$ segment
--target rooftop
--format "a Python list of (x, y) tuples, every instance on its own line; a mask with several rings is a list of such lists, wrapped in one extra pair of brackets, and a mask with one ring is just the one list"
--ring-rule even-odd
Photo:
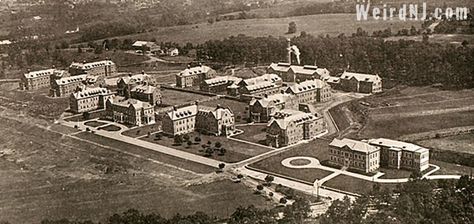
[(398, 149), (406, 151), (415, 152), (422, 152), (429, 151), (429, 150), (420, 146), (410, 143), (394, 140), (383, 138), (379, 138), (377, 139), (370, 139), (368, 142), (369, 144), (386, 147)]
[(334, 139), (330, 144), (330, 146), (333, 146), (339, 148), (347, 147), (351, 150), (361, 152), (367, 154), (379, 151), (379, 148), (371, 145), (365, 142), (349, 139), (345, 138), (341, 140), (337, 139)]
[(55, 80), (57, 85), (66, 85), (72, 83), (83, 82), (87, 80), (87, 75), (76, 75), (78, 76), (73, 76), (65, 77)]
[(24, 74), (25, 78), (29, 79), (30, 78), (34, 78), (38, 77), (49, 76), (55, 73), (56, 70), (54, 69), (46, 69), (48, 70), (44, 70), (34, 71)]
[(345, 71), (341, 76), (340, 78), (343, 79), (350, 79), (354, 78), (358, 81), (373, 82), (380, 81), (381, 79), (378, 75), (366, 74), (358, 73), (354, 73)]
[(203, 66), (199, 66), (185, 69), (176, 75), (181, 77), (184, 76), (190, 76), (205, 73), (209, 72), (211, 69), (210, 67), (202, 65)]
[(111, 91), (105, 88), (99, 87), (95, 87), (97, 88), (87, 88), (83, 90), (73, 93), (72, 96), (76, 99), (82, 99), (96, 96), (105, 95), (111, 95), (112, 93)]
[(198, 110), (197, 109), (197, 105), (191, 105), (189, 106), (188, 106), (180, 108), (175, 108), (167, 113), (167, 116), (172, 120), (177, 120), (192, 117), (196, 115)]
[(315, 80), (307, 80), (303, 82), (290, 86), (287, 90), (292, 90), (290, 91), (296, 94), (296, 93), (300, 93), (308, 91), (312, 91), (318, 89), (320, 89), (328, 85), (325, 82), (318, 79), (313, 79)]
[(270, 126), (274, 123), (275, 123), (282, 129), (287, 129), (288, 125), (291, 123), (295, 123), (296, 125), (311, 121), (318, 119), (316, 116), (308, 113), (300, 112), (302, 111), (290, 110), (286, 109), (284, 110), (278, 111), (273, 114), (268, 126)]
[(93, 68), (107, 66), (115, 65), (115, 63), (110, 60), (104, 60), (102, 61), (93, 62), (87, 63), (78, 63), (74, 62), (69, 66), (72, 68), (88, 70)]

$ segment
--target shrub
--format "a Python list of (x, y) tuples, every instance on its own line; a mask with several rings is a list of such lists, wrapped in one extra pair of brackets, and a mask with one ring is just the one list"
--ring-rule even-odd
[(281, 204), (286, 204), (287, 203), (287, 199), (285, 198), (281, 198), (280, 201)]

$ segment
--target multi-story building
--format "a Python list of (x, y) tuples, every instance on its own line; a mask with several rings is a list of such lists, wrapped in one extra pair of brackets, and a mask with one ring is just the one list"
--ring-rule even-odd
[(133, 125), (141, 126), (142, 125), (155, 124), (155, 116), (154, 107), (150, 104), (146, 102), (141, 101), (134, 99), (127, 99), (120, 96), (109, 98), (106, 102), (106, 118), (118, 123)]
[(249, 109), (250, 117), (251, 121), (259, 123), (262, 122), (267, 122), (271, 119), (271, 115), (280, 110), (287, 109), (296, 109), (297, 104), (293, 95), (282, 93), (271, 95), (269, 96), (267, 95), (259, 99), (255, 98), (250, 101), (249, 105)]
[(344, 72), (340, 78), (340, 86), (342, 90), (350, 92), (369, 93), (377, 93), (382, 92), (382, 79), (377, 75), (365, 74), (348, 72)]
[(143, 72), (140, 74), (134, 75), (130, 75), (119, 78), (117, 82), (117, 94), (120, 96), (130, 97), (131, 93), (129, 92), (136, 86), (141, 85), (145, 85), (150, 84), (151, 80), (151, 77)]
[(266, 138), (267, 144), (273, 147), (282, 147), (298, 143), (302, 140), (308, 140), (313, 138), (324, 131), (325, 127), (323, 118), (312, 114), (294, 110), (283, 110), (275, 112), (267, 126), (266, 132), (267, 132)]
[(318, 79), (312, 79), (314, 80), (309, 80), (289, 86), (285, 92), (296, 96), (297, 103), (308, 103), (325, 102), (330, 101), (332, 97), (331, 87), (325, 82)]
[(196, 115), (198, 111), (197, 105), (191, 105), (186, 107), (178, 108), (174, 107), (173, 110), (166, 113), (162, 120), (162, 129), (165, 134), (174, 136), (181, 135), (189, 133), (194, 132), (195, 128), (196, 120)]
[(364, 142), (345, 138), (341, 140), (335, 139), (330, 143), (329, 148), (329, 152), (330, 158), (329, 162), (333, 164), (351, 169), (368, 173), (374, 172), (379, 169), (380, 159), (380, 148), (369, 144), (369, 143)]
[(136, 99), (147, 102), (154, 106), (156, 105), (160, 105), (162, 102), (162, 97), (160, 89), (160, 87), (150, 86), (152, 85), (142, 84), (144, 85), (139, 85), (132, 88), (130, 92), (130, 98)]
[(225, 108), (218, 105), (217, 107), (213, 108), (209, 107), (205, 107), (199, 106), (198, 111), (196, 115), (196, 123), (195, 127), (197, 131), (207, 134), (210, 134), (218, 136), (224, 135), (227, 136), (231, 135), (235, 129), (235, 121), (233, 112), (229, 108)]
[(115, 63), (110, 60), (102, 60), (104, 61), (100, 61), (88, 63), (72, 63), (69, 68), (69, 73), (73, 76), (87, 74), (88, 76), (92, 76), (97, 77), (97, 82), (102, 84), (105, 83), (105, 77), (115, 76), (117, 73), (117, 68), (115, 64)]
[(425, 170), (429, 168), (429, 149), (424, 148), (415, 144), (382, 138), (377, 139), (372, 139), (367, 142), (374, 146), (380, 147), (381, 151), (380, 161), (380, 165), (386, 167), (398, 169), (403, 169), (421, 171)]
[(176, 75), (176, 86), (181, 88), (185, 88), (195, 86), (200, 86), (201, 82), (204, 82), (204, 80), (213, 78), (217, 75), (216, 71), (211, 68), (210, 67), (201, 65), (202, 66), (193, 67), (189, 67)]
[(82, 113), (100, 109), (105, 109), (106, 104), (107, 100), (113, 96), (113, 94), (109, 89), (98, 87), (93, 88), (88, 88), (75, 92), (70, 95), (70, 110), (74, 113)]
[(236, 83), (240, 82), (242, 79), (232, 76), (220, 76), (213, 78), (204, 80), (204, 82), (201, 82), (200, 86), (200, 90), (202, 91), (216, 93), (226, 92), (228, 87)]
[(65, 97), (78, 90), (88, 83), (88, 76), (86, 75), (79, 75), (75, 76), (70, 76), (57, 79), (52, 83), (50, 92), (52, 96), (57, 97)]
[(23, 90), (33, 90), (48, 87), (50, 86), (50, 79), (53, 74), (54, 74), (55, 70), (56, 69), (46, 69), (48, 70), (44, 70), (29, 72), (23, 75), (20, 80), (20, 89)]
[(248, 79), (241, 80), (239, 83), (235, 83), (228, 87), (228, 94), (233, 96), (244, 95), (256, 97), (263, 97), (266, 95), (272, 95), (280, 92), (283, 82), (279, 76), (275, 74), (264, 74), (264, 75)]
[(340, 78), (338, 77), (331, 76), (327, 76), (322, 79), (322, 80), (330, 85), (332, 89), (339, 89), (340, 87)]
[(301, 66), (299, 65), (291, 65), (288, 63), (273, 63), (268, 67), (267, 72), (277, 74), (286, 82), (302, 82), (306, 80), (319, 79), (329, 76), (329, 71), (324, 68), (320, 68), (316, 66), (308, 65)]

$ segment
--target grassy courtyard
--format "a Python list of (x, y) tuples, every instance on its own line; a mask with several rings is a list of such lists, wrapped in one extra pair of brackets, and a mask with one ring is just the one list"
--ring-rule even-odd
[(257, 125), (240, 126), (236, 128), (245, 132), (242, 132), (244, 133), (234, 136), (232, 137), (235, 138), (255, 143), (265, 145), (266, 143), (266, 124), (259, 124)]
[(179, 105), (189, 103), (194, 103), (195, 101), (210, 98), (209, 96), (205, 95), (198, 94), (175, 90), (161, 88), (162, 98), (162, 104), (165, 105)]
[[(140, 138), (142, 140), (188, 152), (198, 155), (204, 156), (206, 155), (205, 150), (202, 146), (207, 145), (209, 141), (211, 148), (219, 148), (214, 145), (218, 142), (221, 144), (221, 148), (225, 149), (226, 153), (219, 155), (217, 150), (208, 157), (225, 162), (233, 163), (241, 161), (266, 152), (270, 150), (270, 149), (263, 147), (253, 145), (246, 143), (233, 140), (223, 137), (213, 136), (201, 134), (195, 132), (188, 135), (192, 144), (189, 146), (185, 140), (182, 144), (175, 144), (174, 138), (163, 136), (159, 139), (156, 138), (156, 135), (148, 136)], [(195, 141), (197, 136), (202, 140), (198, 141)]]

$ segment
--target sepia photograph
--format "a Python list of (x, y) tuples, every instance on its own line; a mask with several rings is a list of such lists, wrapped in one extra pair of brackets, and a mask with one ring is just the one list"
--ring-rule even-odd
[(0, 0), (0, 224), (469, 224), (474, 222), (474, 0)]

